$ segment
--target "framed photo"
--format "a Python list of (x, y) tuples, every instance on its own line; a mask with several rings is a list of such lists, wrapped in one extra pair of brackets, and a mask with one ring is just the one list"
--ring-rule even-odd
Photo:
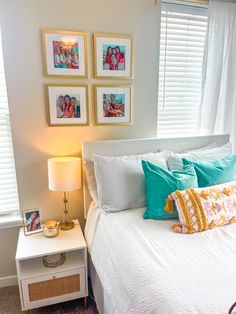
[(41, 213), (40, 209), (36, 208), (34, 208), (32, 209), (24, 210), (23, 213), (23, 223), (24, 233), (25, 235), (29, 235), (41, 232), (43, 231), (41, 219)]
[(95, 78), (126, 79), (133, 79), (133, 37), (130, 35), (104, 34), (98, 33), (94, 33), (94, 54)]
[(96, 124), (107, 125), (128, 125), (132, 123), (132, 86), (112, 85), (114, 86), (95, 86), (95, 114)]
[(83, 32), (72, 31), (68, 31), (49, 29), (42, 30), (43, 51), (45, 67), (45, 71), (46, 75), (51, 76), (76, 77), (87, 78), (87, 34)]
[(72, 85), (68, 86), (52, 85), (48, 85), (49, 111), (49, 123), (51, 126), (56, 125), (74, 125), (83, 126), (88, 125), (88, 90), (87, 86), (74, 86)]

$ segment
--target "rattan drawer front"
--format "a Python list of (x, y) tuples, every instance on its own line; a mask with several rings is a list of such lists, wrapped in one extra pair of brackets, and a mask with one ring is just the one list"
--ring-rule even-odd
[(79, 268), (77, 269), (73, 269), (68, 271), (55, 273), (50, 275), (44, 275), (22, 280), (21, 282), (23, 301), (24, 299), (24, 308), (29, 309), (35, 308), (47, 305), (56, 303), (65, 302), (69, 300), (76, 299), (82, 297), (87, 296), (86, 268)]
[(50, 298), (67, 294), (75, 293), (80, 291), (80, 274), (74, 274), (76, 275), (66, 276), (67, 277), (54, 278), (50, 280), (48, 280), (37, 282), (32, 283), (28, 285), (29, 299), (31, 302), (34, 301)]

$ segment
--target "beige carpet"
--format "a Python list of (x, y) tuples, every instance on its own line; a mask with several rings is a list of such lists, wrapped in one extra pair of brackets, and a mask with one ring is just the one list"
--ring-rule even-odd
[[(80, 299), (62, 303), (50, 306), (32, 310), (30, 310), (30, 314), (98, 314), (95, 303), (89, 297), (87, 310), (83, 308), (83, 299)], [(17, 314), (21, 313), (20, 299), (19, 295), (18, 286), (13, 286), (9, 287), (5, 287), (0, 289), (0, 314)]]

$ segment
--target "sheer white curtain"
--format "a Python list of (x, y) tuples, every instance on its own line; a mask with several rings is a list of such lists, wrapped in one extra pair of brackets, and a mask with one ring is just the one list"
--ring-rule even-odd
[(227, 132), (231, 134), (231, 139), (235, 150), (236, 148), (236, 2), (228, 2), (216, 0), (210, 0), (208, 12), (208, 29), (205, 46), (204, 58), (202, 96), (199, 118), (199, 129), (202, 134), (219, 133)]

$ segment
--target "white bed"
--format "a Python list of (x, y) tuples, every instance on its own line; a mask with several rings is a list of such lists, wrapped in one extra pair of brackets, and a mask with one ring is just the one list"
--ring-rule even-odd
[[(236, 300), (236, 224), (229, 225), (193, 235), (176, 234), (170, 228), (173, 220), (164, 221), (148, 220), (142, 219), (144, 208), (134, 209), (108, 214), (92, 204), (88, 212), (85, 206), (87, 219), (85, 233), (90, 255), (90, 274), (96, 301), (100, 313), (110, 314), (115, 313), (123, 314), (130, 313), (150, 313), (170, 314), (177, 313), (222, 314), (227, 313), (230, 307)], [(115, 156), (119, 155), (144, 153), (158, 148), (179, 151), (199, 147), (215, 141), (219, 146), (229, 141), (229, 135), (219, 135), (184, 139), (112, 141), (102, 142), (88, 142), (83, 144), (83, 155), (89, 158), (95, 153)], [(89, 199), (86, 185), (84, 186), (85, 204), (89, 203)]]

